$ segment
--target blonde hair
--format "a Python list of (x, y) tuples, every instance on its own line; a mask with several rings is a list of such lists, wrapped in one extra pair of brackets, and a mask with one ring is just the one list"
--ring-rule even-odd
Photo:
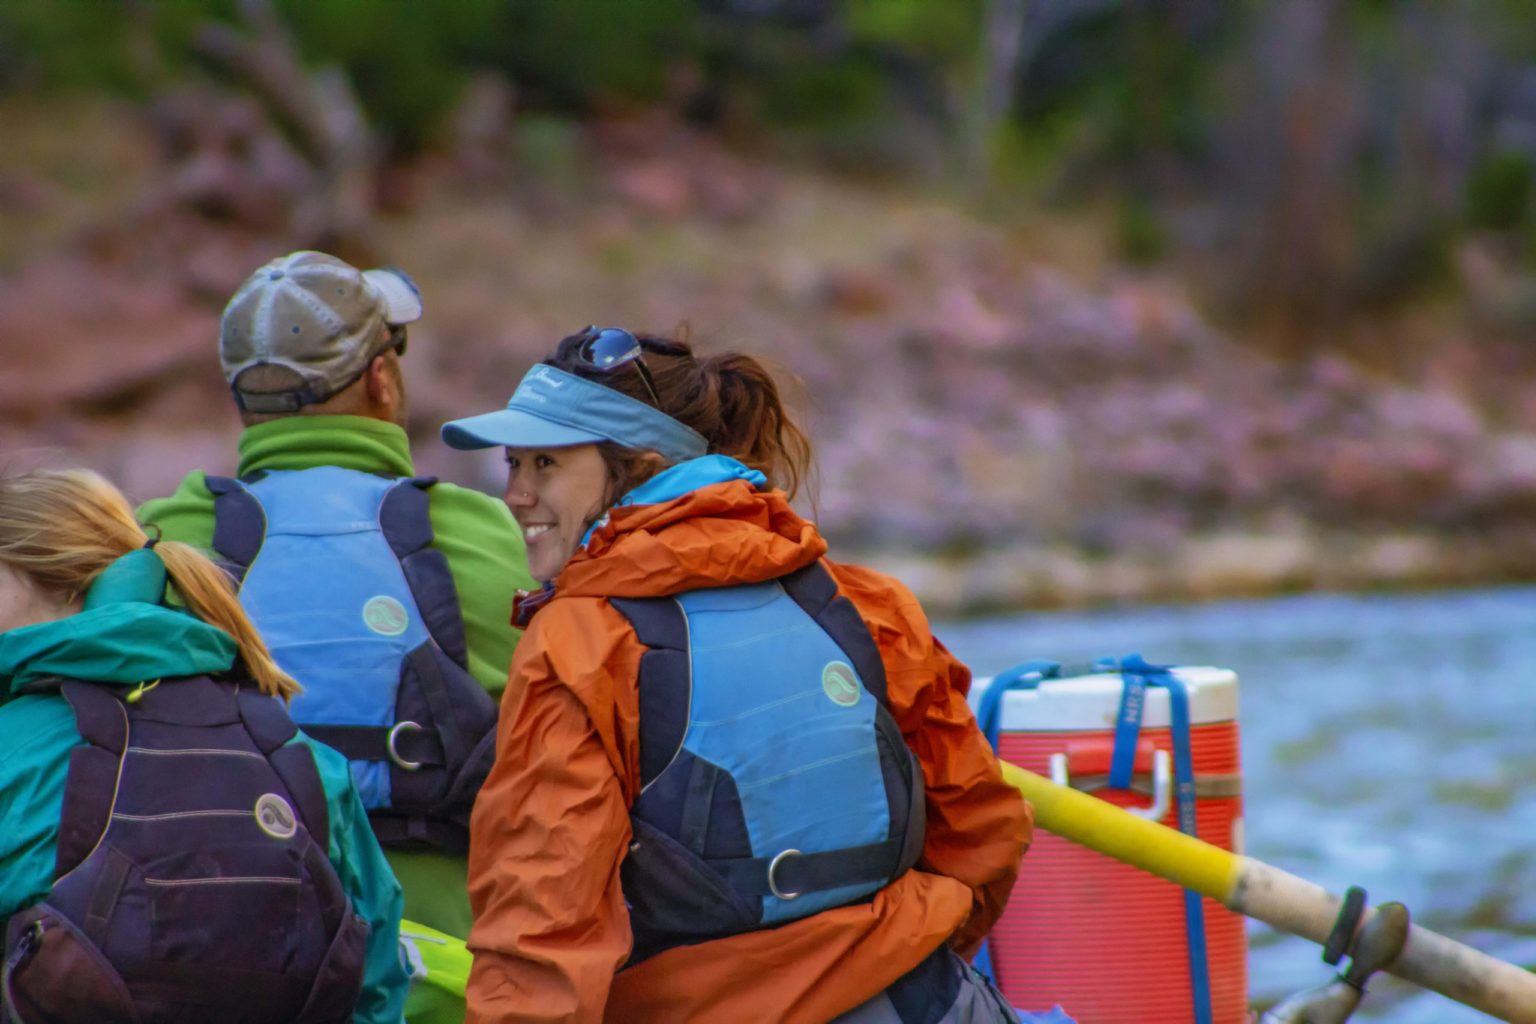
[[(17, 572), (53, 600), (70, 605), (80, 601), (96, 578), (119, 557), (144, 546), (148, 538), (125, 497), (112, 484), (92, 471), (78, 470), (41, 470), (0, 477), (0, 562)], [(235, 640), (242, 660), (262, 693), (288, 700), (302, 689), (275, 664), (267, 647), (243, 611), (230, 578), (201, 552), (181, 542), (163, 541), (153, 548), (166, 566), (169, 578), (188, 609), (199, 619), (226, 632)]]

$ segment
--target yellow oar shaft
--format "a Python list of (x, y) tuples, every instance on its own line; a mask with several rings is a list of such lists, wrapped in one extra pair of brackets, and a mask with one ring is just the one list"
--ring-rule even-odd
[[(1212, 898), (1233, 910), (1320, 944), (1326, 941), (1340, 910), (1341, 899), (1317, 885), (1249, 857), (1239, 856), (1136, 815), (1002, 761), (1003, 776), (1034, 805), (1036, 825), (1057, 835)], [(1412, 925), (1406, 947), (1387, 971), (1511, 1024), (1536, 1024), (1536, 975), (1419, 926)]]
[(1034, 805), (1036, 823), (1055, 834), (1225, 903), (1237, 883), (1238, 857), (1206, 842), (1127, 813), (1108, 803), (1002, 761), (1003, 775)]

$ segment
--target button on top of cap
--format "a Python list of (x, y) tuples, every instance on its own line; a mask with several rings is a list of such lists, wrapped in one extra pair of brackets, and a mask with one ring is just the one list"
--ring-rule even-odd
[(279, 280), (285, 276), (284, 271), (280, 270), (272, 270), (269, 275), (269, 280)]

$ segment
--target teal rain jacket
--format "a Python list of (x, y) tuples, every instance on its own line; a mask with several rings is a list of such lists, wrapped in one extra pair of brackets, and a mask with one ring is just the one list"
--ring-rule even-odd
[[(52, 888), (57, 837), (70, 751), (83, 743), (66, 700), (46, 683), (47, 677), (62, 676), (110, 685), (134, 685), (159, 679), (228, 671), (234, 666), (238, 648), (228, 634), (161, 603), (166, 589), (165, 567), (158, 556), (147, 550), (124, 555), (96, 580), (79, 615), (0, 633), (0, 927), (15, 913), (45, 897)], [(403, 895), (373, 835), (344, 757), (300, 734), (293, 739), (311, 748), (325, 792), (330, 817), (329, 858), (358, 913), (371, 925), (363, 990), (355, 1016), (356, 1024), (398, 1024), (410, 981), (397, 950)]]

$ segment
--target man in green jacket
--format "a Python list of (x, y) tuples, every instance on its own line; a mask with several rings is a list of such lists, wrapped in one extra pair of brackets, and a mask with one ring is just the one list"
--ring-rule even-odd
[[(455, 820), (479, 787), (465, 758), (485, 766), (494, 748), (494, 707), (488, 736), (481, 710), (461, 692), (416, 689), (461, 669), (498, 702), (519, 632), (509, 625), (513, 592), (532, 588), (522, 539), (504, 503), (492, 497), (445, 483), (413, 485), (402, 362), (408, 325), (421, 317), (420, 295), (403, 272), (357, 269), (327, 254), (299, 251), (260, 267), (231, 299), (222, 319), (220, 358), (246, 428), (239, 439), (238, 481), (193, 471), (171, 497), (145, 502), (138, 515), (169, 538), (195, 544), (244, 572), (241, 600), (281, 664), (307, 691), (294, 700), (293, 715), (307, 731), (346, 752), (391, 864), (405, 892), (405, 918), (466, 938), (471, 924), (464, 855), (421, 820), (422, 797), (402, 795), (435, 771), (456, 794)], [(418, 523), (389, 535), (400, 510), (424, 505), (431, 530)], [(468, 717), (421, 726), (427, 704), (443, 719), (446, 705)], [(445, 563), (451, 587), (429, 571)]]

